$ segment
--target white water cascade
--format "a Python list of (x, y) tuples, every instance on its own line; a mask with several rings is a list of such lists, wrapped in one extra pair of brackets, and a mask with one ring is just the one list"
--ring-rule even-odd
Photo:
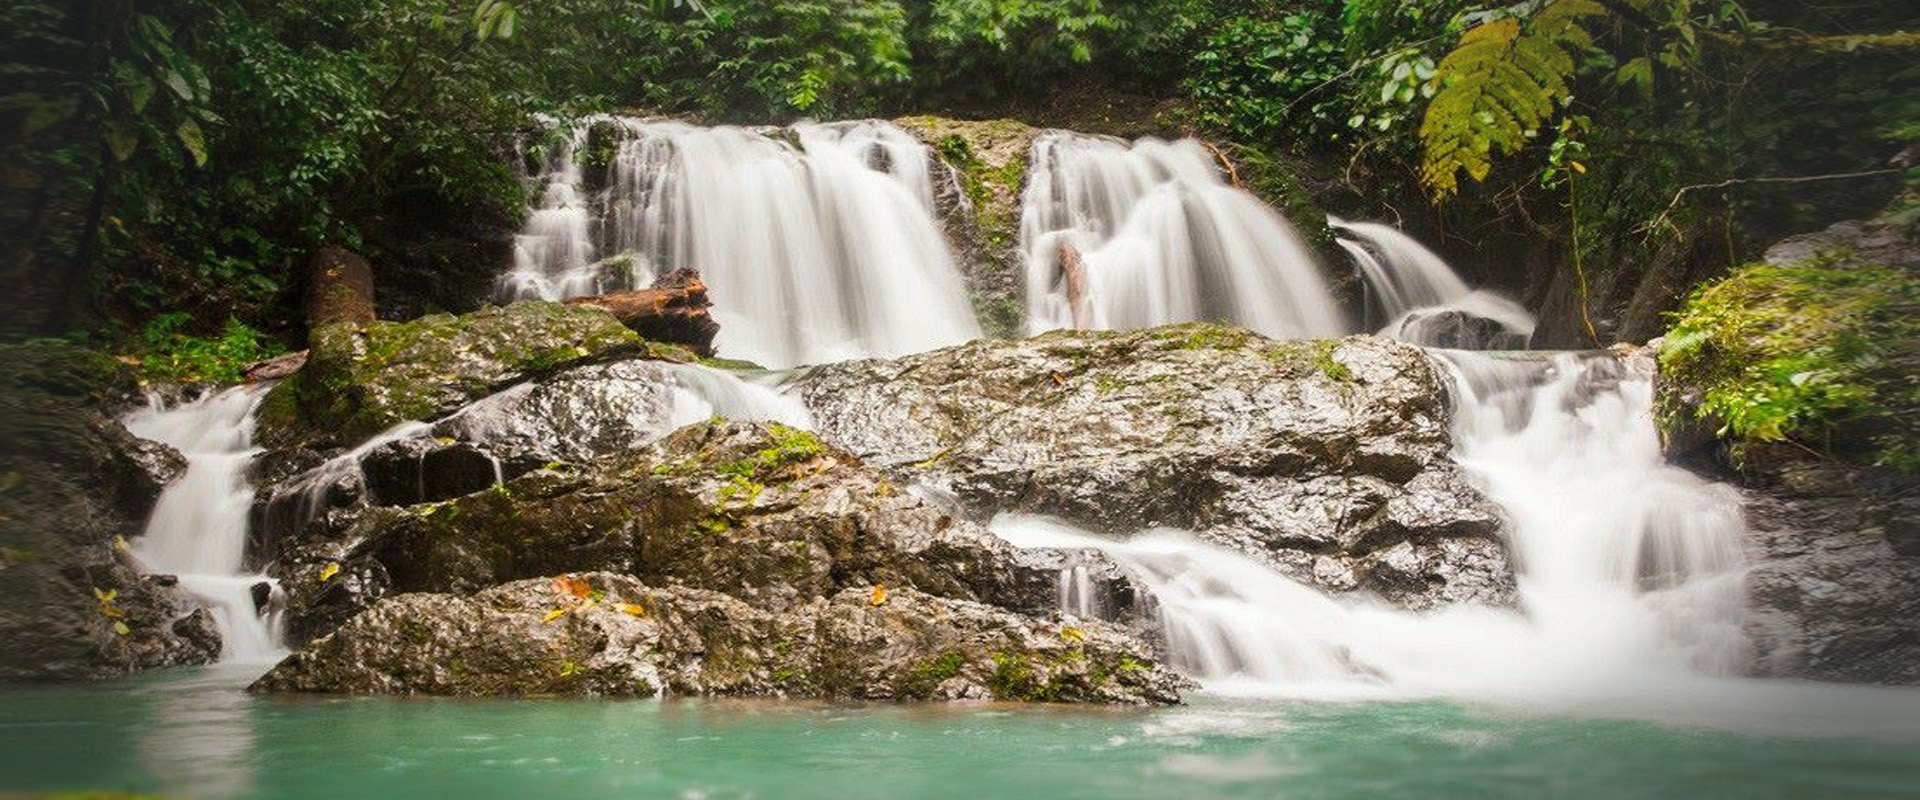
[(222, 638), (222, 662), (264, 663), (284, 655), (277, 632), (278, 612), (257, 610), (251, 588), (270, 579), (245, 570), (244, 557), (254, 491), (245, 470), (257, 451), (252, 444), (255, 413), (267, 387), (254, 385), (231, 388), (169, 407), (157, 397), (123, 421), (133, 434), (172, 446), (188, 460), (186, 473), (162, 491), (143, 535), (132, 544), (133, 554), (148, 572), (177, 575), (180, 587), (200, 601), (211, 613)]
[[(1126, 329), (1189, 321), (1231, 322), (1276, 338), (1339, 336), (1348, 331), (1309, 248), (1281, 215), (1245, 191), (1228, 184), (1204, 146), (1192, 138), (1171, 143), (1150, 138), (1130, 144), (1116, 139), (1052, 131), (1036, 139), (1031, 152), (1028, 184), (1022, 196), (1021, 246), (1026, 263), (1029, 328), (1034, 332), (1067, 327)], [(1063, 265), (1063, 243), (1078, 252), (1082, 268), (1077, 271)]]
[[(1651, 364), (1572, 354), (1503, 359), (1470, 352), (1438, 351), (1435, 358), (1451, 381), (1457, 459), (1505, 510), (1522, 605), (1515, 610), (1460, 605), (1425, 615), (1399, 610), (1361, 598), (1330, 598), (1246, 556), (1179, 531), (1151, 530), (1122, 541), (1096, 536), (1044, 518), (1003, 514), (991, 527), (1019, 547), (1092, 548), (1116, 562), (1154, 598), (1174, 662), (1216, 691), (1318, 696), (1407, 695), (1558, 697), (1690, 682), (1738, 673), (1748, 657), (1741, 627), (1744, 606), (1741, 503), (1735, 492), (1663, 463), (1651, 414)], [(1063, 586), (1063, 601), (1085, 593)]]
[[(1346, 221), (1329, 217), (1339, 245), (1352, 256), (1385, 323), (1380, 334), (1419, 344), (1439, 346), (1471, 346), (1477, 349), (1518, 349), (1524, 347), (1536, 324), (1535, 318), (1517, 303), (1493, 292), (1471, 289), (1442, 258), (1397, 228), (1379, 223)], [(1469, 319), (1491, 320), (1500, 330), (1490, 336), (1468, 330)]]
[[(956, 264), (934, 217), (930, 151), (909, 133), (880, 120), (798, 125), (785, 129), (693, 126), (678, 122), (601, 117), (583, 123), (549, 156), (537, 177), (544, 196), (516, 240), (514, 267), (499, 280), (500, 299), (558, 299), (644, 285), (678, 268), (697, 269), (708, 287), (720, 329), (715, 348), (724, 355), (776, 367), (918, 352), (964, 341), (980, 334)], [(618, 132), (603, 188), (591, 191), (580, 160), (595, 124)]]

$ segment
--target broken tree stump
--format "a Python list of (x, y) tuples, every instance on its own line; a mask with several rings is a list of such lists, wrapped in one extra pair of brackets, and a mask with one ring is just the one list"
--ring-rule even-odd
[(694, 270), (682, 269), (664, 276), (647, 289), (615, 292), (565, 300), (567, 304), (596, 308), (610, 313), (628, 327), (649, 340), (685, 345), (703, 357), (713, 355), (712, 343), (720, 328), (708, 313), (711, 306), (704, 283)]

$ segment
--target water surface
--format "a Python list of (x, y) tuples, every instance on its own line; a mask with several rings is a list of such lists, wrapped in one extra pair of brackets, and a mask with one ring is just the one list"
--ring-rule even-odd
[[(247, 696), (237, 688), (253, 671), (224, 669), (179, 671), (93, 687), (11, 689), (0, 695), (0, 791), (117, 790), (204, 798), (517, 797), (830, 798), (1005, 797), (1102, 798), (1588, 797), (1865, 798), (1920, 797), (1920, 727), (1823, 736), (1757, 735), (1638, 721), (1566, 716), (1439, 701), (1326, 702), (1198, 696), (1184, 708), (1148, 709), (974, 705), (854, 705), (767, 701), (541, 700), (495, 701)], [(1791, 731), (1790, 709), (1775, 721)]]

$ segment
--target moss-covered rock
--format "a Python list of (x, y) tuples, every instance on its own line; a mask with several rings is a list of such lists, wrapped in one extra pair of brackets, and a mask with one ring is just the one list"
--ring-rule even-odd
[(938, 187), (936, 201), (949, 240), (957, 250), (981, 326), (990, 336), (1009, 337), (1020, 334), (1024, 309), (1021, 285), (1022, 264), (1019, 249), (1020, 199), (1025, 181), (1031, 143), (1040, 130), (1015, 120), (961, 120), (932, 116), (901, 117), (894, 122), (925, 141), (951, 172), (952, 181)]
[(1670, 454), (1744, 487), (1749, 554), (1753, 562), (1745, 577), (1751, 607), (1745, 630), (1759, 655), (1754, 671), (1765, 676), (1876, 683), (1920, 683), (1920, 463), (1920, 440), (1911, 421), (1920, 411), (1920, 321), (1920, 242), (1912, 230), (1886, 221), (1852, 221), (1781, 242), (1768, 250), (1765, 262), (1740, 268), (1689, 296), (1659, 346), (1658, 408)]
[(1903, 268), (1854, 261), (1841, 251), (1794, 261), (1748, 265), (1695, 291), (1684, 303), (1658, 350), (1661, 374), (1658, 402), (1662, 418), (1674, 427), (1703, 423), (1723, 437), (1735, 459), (1751, 444), (1789, 441), (1859, 461), (1920, 472), (1920, 432), (1912, 422), (1920, 411), (1920, 315), (1920, 278)]
[(324, 631), (388, 592), (471, 592), (500, 582), (570, 571), (611, 570), (646, 580), (723, 591), (767, 608), (788, 608), (853, 586), (913, 587), (951, 598), (985, 601), (1027, 612), (1045, 612), (1055, 603), (1055, 573), (1023, 562), (1019, 552), (975, 525), (947, 517), (812, 435), (787, 426), (714, 421), (690, 426), (651, 446), (579, 465), (556, 465), (452, 501), (368, 512), (338, 533), (322, 526), (287, 544), (274, 572), (290, 591), (289, 623), (297, 641)]
[(604, 311), (537, 301), (527, 301), (457, 316), (440, 314), (399, 323), (379, 322), (360, 328), (328, 325), (313, 332), (308, 365), (293, 377), (275, 388), (262, 406), (259, 430), (262, 441), (279, 446), (311, 437), (334, 444), (354, 444), (402, 421), (433, 419), (512, 384), (579, 364), (637, 356), (691, 362), (693, 355), (675, 346), (646, 342)]
[(99, 353), (54, 341), (0, 346), (0, 642), (0, 681), (115, 677), (150, 668), (209, 662), (219, 654), (219, 640), (208, 616), (180, 591), (139, 573), (125, 550), (126, 541), (137, 536), (162, 488), (184, 470), (184, 460), (170, 448), (133, 437), (113, 416), (125, 409), (137, 386), (131, 368)]
[(1058, 515), (1095, 529), (1121, 534), (1155, 526), (1185, 528), (1253, 555), (1328, 591), (1372, 590), (1407, 606), (1422, 608), (1462, 601), (1512, 603), (1515, 582), (1498, 538), (1499, 512), (1470, 486), (1451, 459), (1444, 391), (1422, 350), (1368, 335), (1332, 341), (1275, 341), (1238, 328), (1196, 323), (1128, 332), (1054, 332), (1022, 341), (982, 341), (899, 359), (855, 361), (815, 368), (797, 384), (823, 437), (908, 481), (947, 489), (974, 512), (1024, 511)]
[(1035, 620), (984, 605), (905, 590), (852, 589), (780, 610), (761, 609), (724, 593), (697, 588), (650, 586), (624, 574), (590, 573), (537, 578), (498, 586), (469, 597), (441, 594), (407, 594), (385, 600), (278, 665), (253, 686), (256, 691), (489, 696), (572, 695), (746, 695), (864, 699), (984, 699), (1174, 703), (1184, 682), (1154, 661), (1138, 642), (1098, 622), (1068, 624)]

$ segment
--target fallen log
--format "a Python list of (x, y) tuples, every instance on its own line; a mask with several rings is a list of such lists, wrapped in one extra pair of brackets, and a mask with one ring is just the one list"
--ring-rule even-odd
[(567, 304), (596, 308), (610, 313), (629, 328), (650, 340), (685, 345), (703, 357), (713, 355), (712, 343), (720, 327), (709, 315), (710, 303), (705, 285), (695, 271), (683, 269), (664, 276), (647, 289), (615, 292), (565, 300)]
[(309, 356), (309, 350), (299, 350), (247, 365), (241, 371), (242, 378), (249, 383), (281, 379), (291, 375), (303, 367)]

